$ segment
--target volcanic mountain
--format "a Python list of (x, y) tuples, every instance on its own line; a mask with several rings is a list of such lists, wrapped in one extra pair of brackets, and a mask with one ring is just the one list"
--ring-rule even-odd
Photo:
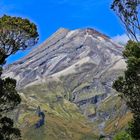
[[(42, 110), (47, 110), (47, 116), (53, 115), (59, 117), (60, 120), (64, 120), (68, 118), (76, 123), (71, 126), (75, 128), (71, 130), (68, 125), (64, 127), (68, 130), (58, 136), (55, 131), (59, 131), (63, 126), (55, 122), (56, 128), (59, 126), (58, 130), (52, 130), (47, 133), (47, 137), (53, 140), (61, 140), (65, 139), (76, 140), (88, 137), (90, 140), (89, 135), (93, 138), (92, 135), (93, 128), (99, 134), (114, 134), (114, 130), (122, 129), (127, 123), (127, 121), (121, 126), (119, 128), (119, 121), (123, 119), (126, 120), (127, 108), (119, 97), (117, 92), (112, 89), (112, 82), (120, 75), (122, 75), (126, 67), (125, 61), (122, 57), (122, 53), (123, 47), (115, 43), (107, 36), (91, 28), (79, 29), (71, 31), (67, 29), (61, 28), (43, 43), (38, 47), (34, 48), (28, 55), (14, 63), (6, 67), (4, 72), (3, 77), (11, 77), (17, 80), (17, 88), (23, 100), (21, 107), (14, 112), (17, 114), (15, 119), (19, 122), (23, 130), (26, 128), (26, 139), (29, 139), (29, 131), (31, 128), (33, 134), (34, 132), (32, 126), (22, 125), (21, 124), (25, 123), (25, 118), (26, 114), (30, 119), (38, 104), (44, 109)], [(51, 126), (54, 122), (50, 117), (51, 125), (49, 130), (53, 128)], [(77, 128), (76, 127), (80, 128), (78, 132), (76, 133)], [(32, 119), (29, 122), (33, 125)], [(81, 128), (86, 127), (86, 131)], [(77, 122), (78, 126), (74, 126)], [(40, 131), (40, 135), (44, 135)], [(75, 136), (72, 136), (78, 134), (76, 138)], [(79, 124), (85, 124), (82, 126)], [(57, 136), (51, 136), (55, 134)], [(32, 139), (36, 139), (37, 136)], [(42, 139), (46, 137), (42, 137)]]

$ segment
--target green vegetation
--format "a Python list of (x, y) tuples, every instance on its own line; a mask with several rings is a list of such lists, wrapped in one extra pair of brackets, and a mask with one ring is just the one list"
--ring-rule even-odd
[(113, 87), (119, 92), (123, 93), (123, 95), (122, 95), (128, 106), (132, 112), (134, 117), (133, 116), (133, 120), (130, 126), (130, 132), (133, 138), (138, 139), (140, 138), (140, 133), (139, 135), (140, 127), (140, 103), (139, 105), (140, 101), (140, 79), (139, 75), (140, 69), (140, 47), (139, 49), (140, 43), (136, 43), (132, 41), (129, 41), (123, 54), (126, 59), (127, 57), (127, 62), (126, 60), (127, 66), (127, 71), (126, 69), (125, 74), (123, 77), (119, 77), (118, 80), (115, 81)]
[(130, 134), (125, 131), (122, 131), (117, 134), (115, 136), (113, 140), (132, 140), (131, 136), (129, 135)]
[[(19, 108), (20, 108), (20, 116), (18, 119), (18, 123), (17, 125), (21, 127), (23, 138), (26, 140), (39, 140), (37, 139), (46, 140), (46, 139), (53, 140), (84, 140), (97, 139), (96, 132), (97, 131), (93, 131), (93, 124), (86, 119), (80, 112), (78, 107), (73, 103), (64, 98), (65, 94), (66, 94), (62, 83), (56, 82), (51, 82), (53, 81), (46, 83), (42, 83), (42, 84), (29, 87), (20, 91), (20, 94), (22, 99), (22, 103)], [(44, 111), (46, 116), (45, 125), (39, 128), (40, 129), (35, 129), (35, 128), (34, 124), (37, 122), (38, 118), (35, 112), (38, 105), (40, 106), (43, 111)], [(24, 97), (21, 93), (24, 93)]]
[(2, 72), (2, 67), (6, 62), (6, 58), (11, 55), (15, 54), (18, 50), (23, 50), (36, 44), (38, 39), (38, 35), (36, 27), (37, 26), (29, 21), (30, 20), (19, 18), (21, 17), (13, 17), (4, 15), (4, 16), (0, 18), (0, 139), (3, 140), (17, 140), (21, 138), (20, 130), (16, 128), (14, 128), (14, 123), (12, 119), (7, 117), (8, 113), (12, 111), (21, 101), (20, 97), (16, 90), (16, 81), (13, 79), (9, 78), (3, 79), (1, 78)]
[(126, 60), (127, 65), (127, 69), (125, 72), (124, 76), (121, 76), (114, 82), (113, 87), (119, 92), (123, 93), (122, 96), (124, 100), (125, 100), (127, 105), (133, 114), (133, 119), (129, 127), (129, 132), (134, 139), (136, 140), (140, 139), (140, 92), (140, 41), (139, 43), (140, 29), (139, 16), (140, 12), (139, 10), (140, 6), (140, 2), (137, 0), (131, 1), (133, 0), (114, 0), (111, 8), (115, 11), (121, 20), (123, 24), (124, 24), (128, 35), (131, 40), (127, 43), (126, 47), (123, 53), (123, 55)]

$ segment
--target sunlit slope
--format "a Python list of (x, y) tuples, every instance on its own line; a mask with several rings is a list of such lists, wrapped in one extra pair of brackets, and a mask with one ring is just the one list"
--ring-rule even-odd
[[(93, 128), (93, 124), (86, 119), (81, 113), (78, 107), (73, 103), (65, 99), (64, 98), (65, 91), (63, 89), (61, 84), (53, 82), (50, 83), (36, 86), (34, 86), (30, 87), (22, 91), (22, 94), (20, 90), (20, 94), (22, 98), (22, 103), (18, 110), (16, 112), (17, 116), (16, 117), (18, 124), (20, 127), (22, 131), (23, 137), (25, 140), (76, 140), (96, 139), (95, 132)], [(36, 113), (37, 106), (40, 106), (41, 108), (45, 113), (46, 117), (45, 121), (45, 125), (39, 128), (40, 129), (35, 129), (34, 125), (37, 121), (39, 119)]]
[[(101, 134), (113, 136), (114, 134), (127, 127), (127, 123), (131, 120), (132, 115), (128, 112), (126, 107), (118, 95), (114, 96), (113, 95), (107, 98), (101, 102), (98, 108), (92, 106), (88, 106), (87, 112), (92, 112), (95, 118), (92, 121), (86, 118), (81, 109), (75, 104), (69, 101), (68, 98), (70, 93), (64, 88), (62, 83), (53, 81), (39, 85), (32, 86), (20, 91), (20, 94), (22, 98), (22, 103), (19, 108), (19, 109), (15, 111), (16, 116), (15, 118), (18, 124), (22, 131), (23, 137), (25, 140), (38, 140), (39, 138), (42, 140), (87, 140), (96, 140)], [(35, 129), (35, 124), (39, 119), (36, 112), (39, 105), (46, 115), (45, 124), (38, 129)]]

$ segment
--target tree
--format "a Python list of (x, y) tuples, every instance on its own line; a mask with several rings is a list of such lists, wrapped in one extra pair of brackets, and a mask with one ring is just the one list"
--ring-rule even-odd
[(126, 102), (127, 105), (133, 114), (133, 120), (131, 124), (129, 129), (130, 131), (131, 136), (137, 140), (138, 139), (140, 139), (140, 103), (140, 47), (140, 43), (132, 42), (134, 41), (129, 41), (126, 46), (125, 50), (123, 53), (123, 55), (126, 60), (127, 65), (127, 69), (124, 74), (125, 75), (120, 77), (114, 82), (113, 87), (115, 89), (119, 92), (123, 93), (123, 98)]
[(126, 61), (127, 65), (127, 69), (124, 74), (125, 75), (120, 77), (114, 82), (113, 87), (113, 88), (122, 93), (122, 96), (124, 100), (125, 100), (127, 105), (133, 114), (133, 119), (131, 123), (130, 122), (129, 132), (131, 135), (133, 139), (139, 140), (140, 138), (140, 91), (140, 44), (139, 40), (140, 34), (140, 23), (139, 25), (140, 17), (140, 0), (114, 0), (114, 1), (111, 7), (117, 14), (125, 26), (127, 33), (130, 39), (130, 40), (127, 44), (123, 53), (123, 55)]
[(111, 8), (112, 9), (114, 10), (120, 19), (121, 21), (124, 25), (128, 35), (130, 39), (131, 39), (138, 42), (140, 38), (139, 39), (140, 31), (140, 18), (139, 20), (140, 16), (140, 0), (114, 0), (112, 5)]
[(27, 48), (34, 46), (38, 41), (38, 36), (37, 28), (35, 24), (30, 22), (28, 19), (23, 19), (19, 17), (13, 17), (5, 15), (4, 16), (0, 18), (0, 139), (3, 140), (19, 140), (21, 136), (20, 131), (19, 129), (15, 128), (14, 129), (14, 124), (12, 119), (7, 117), (7, 113), (8, 113), (17, 107), (17, 106), (21, 101), (20, 97), (16, 90), (16, 80), (9, 78), (2, 79), (1, 74), (2, 76), (2, 68), (3, 66), (6, 62), (6, 58), (20, 50), (24, 50)]
[(117, 133), (113, 139), (114, 140), (132, 140), (131, 136), (125, 131), (122, 131), (118, 133), (118, 135)]

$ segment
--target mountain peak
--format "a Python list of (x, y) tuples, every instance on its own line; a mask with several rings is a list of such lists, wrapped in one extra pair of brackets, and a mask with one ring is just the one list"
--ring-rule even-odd
[(70, 31), (70, 30), (64, 28), (60, 28), (50, 37), (43, 43), (38, 47), (34, 49), (30, 52), (30, 54), (6, 68), (4, 76), (5, 75), (7, 75), (17, 79), (19, 87), (23, 87), (40, 80), (47, 77), (51, 77), (55, 75), (58, 79), (58, 75), (62, 76), (63, 74), (66, 75), (72, 73), (77, 73), (77, 72), (76, 68), (81, 66), (87, 63), (91, 63), (95, 65), (100, 65), (101, 61), (105, 66), (106, 67), (110, 65), (115, 61), (121, 58), (121, 51), (119, 47), (115, 44), (105, 35), (95, 30), (90, 28), (82, 29), (78, 29)]
[(69, 31), (71, 31), (69, 29), (62, 27), (60, 27), (56, 32)]
[(100, 32), (95, 29), (91, 28), (87, 28), (85, 29), (87, 33), (93, 35), (93, 34), (98, 35), (104, 38), (108, 38), (109, 40), (110, 37)]
[(62, 27), (58, 29), (53, 35), (64, 33), (68, 32), (66, 33), (70, 32), (71, 34), (75, 32), (76, 33), (77, 31), (77, 33), (81, 32), (85, 32), (85, 34), (92, 35), (94, 35), (102, 37), (106, 39), (110, 39), (110, 37), (100, 32), (93, 28), (87, 27), (88, 28), (78, 29), (70, 30), (66, 28), (65, 28)]

